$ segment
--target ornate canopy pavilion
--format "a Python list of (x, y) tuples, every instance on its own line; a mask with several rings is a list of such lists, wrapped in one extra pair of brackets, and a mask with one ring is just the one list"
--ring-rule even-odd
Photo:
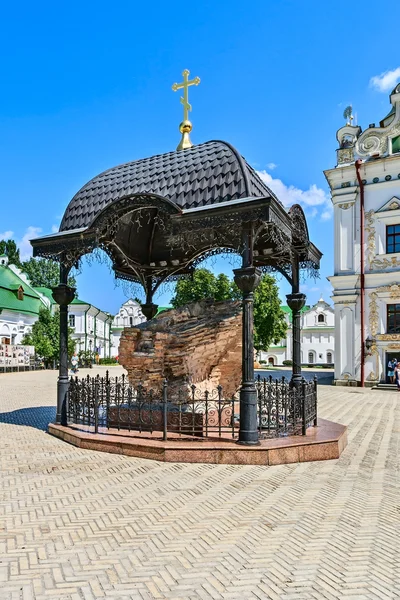
[(58, 388), (57, 422), (63, 423), (68, 384), (67, 333), (67, 317), (68, 305), (74, 297), (74, 290), (67, 286), (68, 273), (81, 257), (97, 248), (103, 249), (110, 257), (116, 277), (141, 284), (145, 290), (146, 302), (142, 308), (147, 318), (152, 319), (157, 309), (153, 297), (161, 283), (190, 275), (199, 262), (211, 255), (222, 253), (239, 253), (242, 258), (242, 267), (234, 270), (235, 281), (243, 293), (243, 351), (239, 443), (258, 444), (256, 396), (253, 361), (253, 292), (259, 283), (262, 272), (278, 271), (291, 283), (292, 293), (286, 297), (293, 312), (293, 386), (301, 381), (300, 349), (300, 312), (306, 297), (299, 291), (299, 273), (302, 268), (315, 274), (319, 267), (321, 253), (310, 241), (305, 217), (300, 205), (295, 205), (287, 210), (235, 148), (223, 141), (209, 142), (117, 166), (97, 176), (86, 184), (70, 201), (62, 220), (59, 232), (33, 240), (34, 256), (50, 258), (60, 263), (60, 285), (54, 289), (54, 296), (60, 307), (60, 370)]

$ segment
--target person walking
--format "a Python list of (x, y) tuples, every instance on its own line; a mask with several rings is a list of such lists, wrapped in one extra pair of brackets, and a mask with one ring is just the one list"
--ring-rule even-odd
[(388, 362), (388, 369), (387, 374), (391, 384), (395, 383), (394, 382), (394, 373), (395, 365), (391, 358)]
[(396, 360), (395, 370), (394, 368), (394, 374), (395, 382), (397, 386), (397, 391), (400, 391), (400, 362), (399, 364)]
[(76, 353), (75, 351), (71, 359), (71, 370), (75, 375), (78, 371), (78, 357)]

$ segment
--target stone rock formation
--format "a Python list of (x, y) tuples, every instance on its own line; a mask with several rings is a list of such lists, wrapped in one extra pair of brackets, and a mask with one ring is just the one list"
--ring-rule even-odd
[(127, 370), (130, 383), (136, 388), (141, 383), (146, 389), (161, 390), (164, 379), (168, 379), (168, 394), (171, 399), (185, 388), (189, 393), (192, 383), (201, 391), (214, 390), (218, 385), (222, 385), (224, 397), (229, 397), (237, 392), (241, 379), (242, 312), (240, 302), (225, 301), (216, 303), (207, 300), (189, 304), (184, 307), (163, 312), (158, 317), (134, 327), (124, 329), (121, 338), (119, 352), (119, 362)]

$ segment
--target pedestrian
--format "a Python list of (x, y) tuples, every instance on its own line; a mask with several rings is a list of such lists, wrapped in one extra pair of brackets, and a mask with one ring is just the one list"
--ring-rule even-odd
[(397, 363), (396, 361), (396, 365), (394, 370), (395, 382), (397, 386), (397, 391), (400, 391), (400, 363)]
[(75, 351), (71, 359), (71, 369), (74, 374), (76, 374), (78, 371), (78, 357)]
[(395, 383), (394, 382), (394, 373), (395, 365), (391, 358), (388, 362), (388, 370), (387, 374), (391, 384)]

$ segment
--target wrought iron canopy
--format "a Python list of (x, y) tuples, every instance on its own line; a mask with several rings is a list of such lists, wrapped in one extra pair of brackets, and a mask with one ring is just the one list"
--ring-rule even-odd
[(288, 212), (276, 197), (235, 149), (227, 143), (212, 141), (181, 151), (172, 152), (129, 163), (109, 170), (94, 178), (77, 193), (67, 207), (58, 233), (33, 240), (34, 256), (41, 256), (57, 260), (67, 266), (72, 266), (80, 257), (96, 248), (103, 248), (111, 258), (116, 276), (138, 282), (148, 290), (154, 290), (161, 281), (190, 273), (194, 266), (207, 255), (225, 252), (243, 252), (243, 230), (250, 231), (253, 264), (267, 270), (277, 269), (289, 279), (294, 256), (301, 266), (314, 270), (319, 268), (321, 253), (310, 241), (305, 216), (300, 206), (295, 205)]

